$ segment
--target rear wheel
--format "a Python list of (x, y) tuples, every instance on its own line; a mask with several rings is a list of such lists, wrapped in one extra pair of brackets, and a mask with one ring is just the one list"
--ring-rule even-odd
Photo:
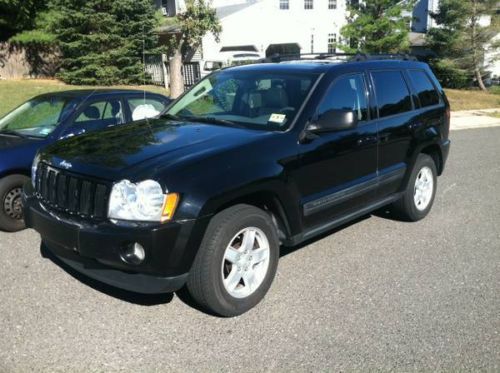
[(249, 310), (262, 300), (270, 287), (276, 272), (279, 255), (279, 241), (275, 227), (270, 217), (264, 211), (253, 206), (240, 204), (227, 209), (217, 214), (209, 224), (191, 271), (187, 286), (190, 293), (196, 302), (211, 312), (226, 317), (239, 315)]
[(22, 202), (22, 190), (23, 184), (29, 180), (29, 178), (23, 175), (11, 175), (0, 179), (0, 229), (5, 231), (12, 232), (21, 230), (25, 228), (25, 224), (23, 219)]
[(393, 207), (397, 215), (404, 220), (411, 221), (417, 221), (424, 218), (431, 211), (435, 196), (437, 184), (437, 169), (434, 161), (428, 154), (419, 154), (405, 191), (400, 200), (394, 203)]

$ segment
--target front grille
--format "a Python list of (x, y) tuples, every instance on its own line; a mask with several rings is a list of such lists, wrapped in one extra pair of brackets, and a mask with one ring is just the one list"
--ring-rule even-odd
[(87, 179), (64, 170), (55, 168), (44, 163), (40, 163), (37, 169), (35, 187), (37, 196), (42, 200), (43, 204), (55, 210), (64, 212), (73, 215), (77, 215), (86, 218), (104, 219), (107, 214), (107, 209), (109, 194), (109, 186), (102, 182)]

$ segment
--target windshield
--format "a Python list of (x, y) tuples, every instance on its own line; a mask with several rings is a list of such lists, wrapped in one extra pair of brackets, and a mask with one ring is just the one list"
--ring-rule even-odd
[(317, 77), (315, 74), (289, 74), (233, 71), (229, 70), (215, 73), (209, 76), (197, 84), (168, 110), (165, 114), (185, 119), (211, 121), (216, 124), (227, 125), (232, 123), (249, 128), (268, 130), (283, 130), (287, 129), (297, 114), (301, 106)]
[(65, 114), (67, 108), (68, 98), (58, 97), (33, 99), (26, 102), (2, 118), (0, 120), (0, 132), (20, 135), (24, 136), (45, 137), (49, 135), (57, 126), (62, 120)]

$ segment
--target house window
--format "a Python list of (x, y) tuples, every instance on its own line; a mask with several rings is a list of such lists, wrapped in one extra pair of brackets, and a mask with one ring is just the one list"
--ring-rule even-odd
[(336, 9), (337, 7), (337, 0), (328, 0), (328, 9)]
[(332, 53), (330, 54), (336, 53), (336, 35), (335, 33), (332, 33), (328, 34), (328, 43), (327, 47), (328, 53)]
[(314, 34), (311, 34), (310, 45), (311, 54), (312, 53), (314, 53)]
[(289, 0), (279, 0), (279, 8), (282, 10), (288, 10), (289, 8)]
[(304, 0), (304, 9), (313, 9), (313, 0)]

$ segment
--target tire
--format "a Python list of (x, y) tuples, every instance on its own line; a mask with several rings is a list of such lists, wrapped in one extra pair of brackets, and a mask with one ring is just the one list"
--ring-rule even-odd
[(22, 214), (21, 197), (22, 188), (25, 182), (26, 182), (30, 179), (23, 175), (10, 175), (0, 179), (0, 229), (9, 232), (13, 232), (21, 230), (25, 228), (25, 225)]
[[(423, 219), (431, 210), (435, 197), (437, 186), (437, 171), (435, 162), (428, 154), (419, 154), (416, 161), (406, 188), (401, 198), (393, 204), (393, 209), (397, 217), (401, 218), (402, 220), (414, 222)], [(430, 181), (424, 184), (420, 188), (416, 182), (422, 183), (425, 179)]]
[[(208, 226), (191, 270), (187, 284), (187, 289), (196, 303), (209, 312), (224, 317), (230, 317), (240, 315), (254, 307), (263, 299), (270, 287), (276, 273), (279, 256), (279, 241), (276, 229), (269, 215), (261, 209), (249, 205), (239, 204), (222, 211), (213, 217)], [(266, 261), (266, 242), (269, 248)], [(238, 250), (229, 250), (229, 244)], [(243, 276), (238, 282), (238, 276)], [(248, 245), (243, 244), (248, 241)]]

